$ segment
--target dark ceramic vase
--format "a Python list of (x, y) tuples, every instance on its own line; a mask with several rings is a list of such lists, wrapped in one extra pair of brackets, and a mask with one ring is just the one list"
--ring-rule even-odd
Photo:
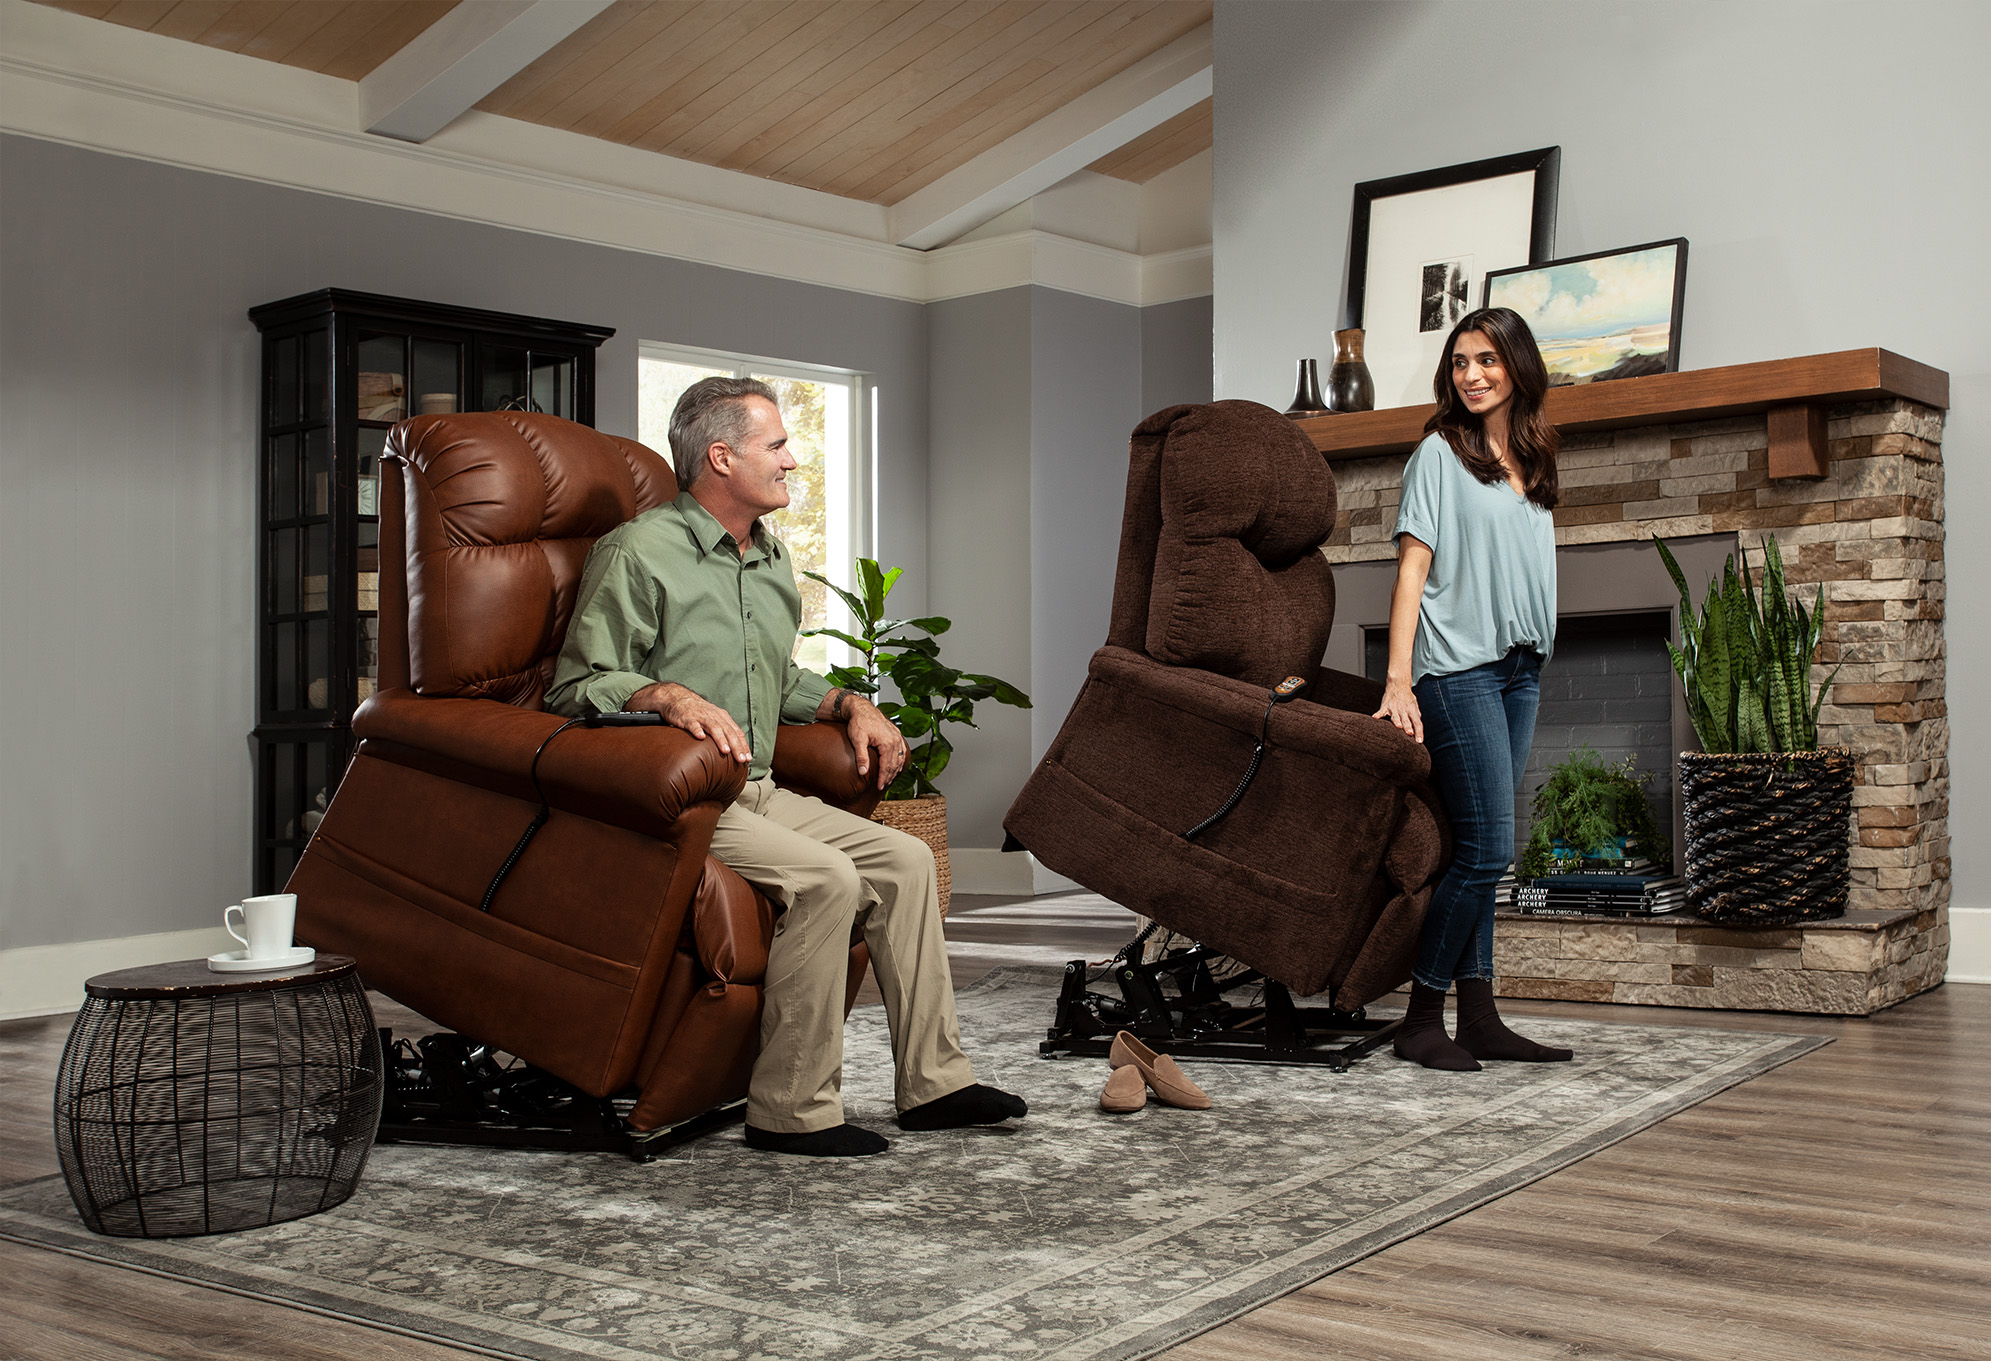
[(1336, 413), (1374, 410), (1375, 398), (1373, 378), (1363, 358), (1364, 332), (1360, 328), (1335, 331), (1336, 352), (1328, 382), (1328, 404)]
[(1284, 414), (1296, 418), (1325, 414), (1330, 408), (1321, 391), (1317, 360), (1310, 358), (1299, 360), (1297, 390), (1292, 404)]

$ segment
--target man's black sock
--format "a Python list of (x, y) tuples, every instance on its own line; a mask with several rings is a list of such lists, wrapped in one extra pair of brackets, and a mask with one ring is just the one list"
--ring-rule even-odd
[(1024, 1117), (1027, 1113), (1027, 1103), (1020, 1097), (977, 1083), (960, 1089), (899, 1114), (896, 1121), (903, 1130), (925, 1131), (995, 1124), (1007, 1119)]
[(759, 1150), (817, 1157), (853, 1157), (880, 1154), (889, 1149), (889, 1141), (875, 1132), (846, 1123), (822, 1130), (794, 1133), (763, 1130), (749, 1124), (745, 1126), (745, 1140), (748, 1146)]

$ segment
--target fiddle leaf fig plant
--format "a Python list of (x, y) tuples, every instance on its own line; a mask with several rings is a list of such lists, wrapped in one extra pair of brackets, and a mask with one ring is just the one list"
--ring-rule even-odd
[(995, 677), (952, 669), (940, 661), (937, 637), (951, 629), (951, 620), (937, 616), (901, 619), (886, 617), (886, 600), (904, 569), (883, 569), (875, 559), (856, 559), (857, 591), (846, 591), (815, 571), (804, 573), (838, 595), (849, 608), (860, 630), (855, 634), (831, 628), (806, 630), (803, 636), (834, 636), (858, 651), (862, 665), (831, 668), (828, 678), (836, 685), (871, 698), (880, 694), (883, 680), (890, 680), (900, 699), (874, 701), (907, 741), (909, 756), (905, 768), (882, 796), (887, 800), (912, 799), (939, 792), (934, 783), (951, 761), (953, 746), (941, 725), (953, 723), (973, 724), (974, 705), (985, 700), (1026, 709), (1033, 707), (1026, 693)]
[(1825, 693), (1837, 675), (1837, 667), (1813, 692), (1808, 681), (1823, 629), (1823, 584), (1810, 610), (1789, 592), (1777, 540), (1766, 534), (1760, 594), (1750, 575), (1746, 549), (1739, 573), (1732, 558), (1725, 563), (1721, 579), (1710, 582), (1705, 602), (1697, 616), (1683, 573), (1663, 540), (1654, 541), (1681, 598), (1680, 645), (1667, 644), (1674, 668), (1684, 684), (1690, 718), (1705, 751), (1712, 753), (1760, 753), (1816, 750), (1817, 718)]

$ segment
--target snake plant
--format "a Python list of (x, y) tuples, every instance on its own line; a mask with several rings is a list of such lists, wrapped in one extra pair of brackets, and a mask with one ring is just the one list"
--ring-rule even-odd
[(1664, 541), (1654, 540), (1681, 598), (1680, 645), (1667, 644), (1674, 668), (1684, 684), (1690, 718), (1704, 750), (1713, 754), (1816, 750), (1818, 713), (1837, 668), (1812, 692), (1808, 681), (1823, 625), (1823, 585), (1810, 610), (1788, 592), (1779, 546), (1773, 536), (1765, 536), (1761, 592), (1750, 577), (1747, 552), (1743, 549), (1741, 571), (1729, 558), (1718, 581), (1711, 581), (1702, 611), (1696, 614), (1682, 571)]

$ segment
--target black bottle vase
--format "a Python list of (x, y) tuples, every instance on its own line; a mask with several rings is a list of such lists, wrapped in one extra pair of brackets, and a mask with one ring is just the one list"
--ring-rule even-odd
[(1364, 331), (1358, 328), (1335, 331), (1336, 355), (1328, 378), (1328, 406), (1337, 413), (1374, 410), (1375, 396), (1373, 378), (1363, 358)]
[(1308, 358), (1298, 361), (1298, 377), (1296, 394), (1291, 405), (1284, 414), (1296, 418), (1323, 414), (1331, 409), (1322, 394), (1319, 378), (1317, 359)]

